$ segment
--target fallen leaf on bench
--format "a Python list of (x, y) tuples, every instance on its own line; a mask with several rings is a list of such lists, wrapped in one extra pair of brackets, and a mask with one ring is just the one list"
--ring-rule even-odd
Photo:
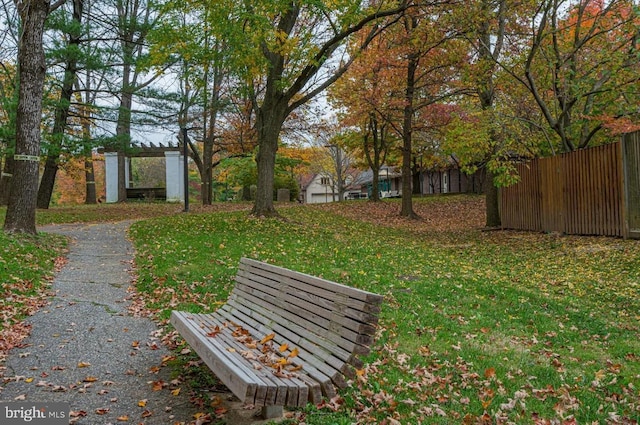
[(294, 372), (302, 369), (302, 365), (300, 365), (302, 364), (293, 366), (287, 370), (291, 371), (289, 372)]
[(260, 363), (254, 362), (253, 361), (252, 365), (255, 370), (260, 370), (262, 369), (262, 365)]
[(241, 354), (244, 357), (249, 360), (253, 360), (257, 358), (256, 357), (255, 354), (251, 351), (242, 351)]
[(261, 344), (265, 344), (267, 342), (271, 340), (275, 337), (275, 333), (271, 333), (271, 334), (265, 336), (260, 342)]
[(294, 348), (289, 354), (288, 356), (289, 358), (296, 357), (298, 356), (299, 352), (298, 348)]
[(207, 336), (210, 337), (214, 337), (218, 335), (221, 331), (221, 328), (217, 325), (213, 328), (213, 330), (207, 333)]
[(226, 349), (228, 350), (226, 351), (232, 352), (236, 352), (236, 349), (230, 347)]
[(282, 353), (288, 349), (288, 344), (285, 343), (281, 345), (280, 344), (279, 351), (280, 352)]

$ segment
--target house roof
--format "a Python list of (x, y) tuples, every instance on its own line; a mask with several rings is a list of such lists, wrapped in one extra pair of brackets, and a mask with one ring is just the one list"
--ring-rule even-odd
[(313, 173), (315, 174), (306, 174), (301, 176), (300, 181), (300, 185), (301, 189), (306, 190), (308, 187), (313, 181), (317, 175), (317, 174)]

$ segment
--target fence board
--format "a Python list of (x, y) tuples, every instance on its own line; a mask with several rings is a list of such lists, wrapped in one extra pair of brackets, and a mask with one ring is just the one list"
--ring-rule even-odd
[(624, 219), (626, 227), (626, 236), (631, 237), (640, 238), (640, 132), (623, 135), (623, 147), (621, 155), (624, 166), (621, 177), (624, 182), (625, 192), (624, 190), (625, 200), (623, 210)]
[[(621, 142), (551, 157), (539, 159), (516, 165), (521, 179), (519, 183), (501, 190), (500, 210), (503, 228), (548, 232), (560, 232), (568, 234), (617, 236), (627, 236), (623, 219), (625, 215), (622, 182), (634, 178), (636, 186), (630, 190), (638, 195), (635, 213), (627, 212), (630, 221), (636, 220), (639, 236), (640, 229), (640, 176), (637, 171), (640, 167), (640, 135), (634, 134), (633, 143), (628, 143), (623, 156), (621, 152)], [(634, 161), (623, 178), (621, 156), (633, 157)]]

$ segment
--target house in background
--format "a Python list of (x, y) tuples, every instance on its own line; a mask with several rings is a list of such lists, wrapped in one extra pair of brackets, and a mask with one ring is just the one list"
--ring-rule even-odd
[[(299, 199), (301, 203), (322, 203), (335, 202), (339, 200), (339, 196), (338, 192), (335, 188), (331, 177), (321, 173), (311, 174), (303, 176), (300, 180), (300, 192)], [(361, 177), (363, 173), (356, 170), (351, 170), (347, 176), (346, 181), (347, 186), (345, 189), (343, 196), (345, 200), (360, 199), (367, 199), (367, 192), (362, 190), (363, 186)]]
[(319, 174), (310, 174), (302, 176), (300, 183), (300, 195), (299, 195), (301, 203), (307, 203), (311, 204), (316, 203), (324, 203), (337, 201), (338, 197), (338, 194), (334, 192), (330, 177)]
[[(414, 194), (422, 195), (454, 193), (482, 193), (484, 180), (484, 170), (479, 170), (470, 175), (463, 172), (453, 161), (446, 168), (426, 170), (414, 176), (413, 184), (419, 186), (419, 190), (414, 190)], [(331, 178), (321, 174), (310, 174), (302, 177), (300, 184), (300, 203), (321, 203), (334, 202), (338, 200), (338, 194), (333, 187)], [(386, 165), (381, 168), (378, 178), (378, 187), (381, 198), (396, 198), (402, 196), (402, 175), (399, 169)], [(359, 174), (349, 185), (344, 194), (344, 200), (366, 199), (371, 197), (373, 183), (373, 173), (371, 169)]]
[[(473, 174), (469, 175), (463, 172), (454, 162), (445, 168), (426, 170), (414, 176), (413, 181), (414, 187), (418, 186), (419, 190), (414, 190), (412, 193), (422, 195), (452, 193), (482, 193), (484, 180), (484, 170), (478, 170)], [(402, 175), (400, 171), (393, 167), (383, 166), (379, 173), (379, 189), (381, 198), (402, 197)], [(372, 171), (363, 172), (363, 192), (367, 192), (371, 197), (373, 175)]]
[(420, 182), (420, 194), (466, 193), (482, 193), (485, 176), (484, 169), (480, 169), (472, 174), (465, 174), (456, 164), (451, 164), (450, 166), (439, 170), (426, 170), (419, 174)]

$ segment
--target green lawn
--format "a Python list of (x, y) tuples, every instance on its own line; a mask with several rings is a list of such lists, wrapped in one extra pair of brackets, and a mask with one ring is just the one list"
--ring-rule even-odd
[(608, 238), (566, 237), (518, 232), (482, 232), (477, 217), (481, 202), (472, 197), (445, 197), (416, 202), (424, 221), (412, 223), (395, 218), (396, 203), (385, 203), (376, 207), (362, 201), (340, 205), (281, 208), (285, 220), (260, 220), (248, 217), (246, 212), (180, 215), (136, 223), (130, 231), (138, 250), (139, 286), (162, 318), (167, 318), (172, 308), (206, 312), (225, 302), (240, 256), (251, 257), (385, 295), (379, 339), (358, 382), (346, 392), (337, 412), (327, 407), (298, 413), (308, 424), (380, 423), (386, 419), (391, 423), (543, 423), (547, 420), (583, 424), (638, 420), (640, 413), (640, 242)]
[[(224, 302), (233, 282), (239, 258), (244, 255), (385, 295), (379, 335), (365, 368), (341, 400), (295, 412), (289, 423), (326, 424), (377, 423), (398, 424), (508, 424), (634, 424), (640, 417), (640, 241), (590, 237), (573, 237), (506, 231), (483, 232), (483, 198), (462, 196), (416, 199), (416, 209), (424, 219), (414, 223), (397, 218), (398, 202), (375, 204), (359, 201), (328, 205), (279, 207), (284, 220), (251, 218), (246, 214), (250, 205), (225, 204), (183, 215), (177, 205), (137, 205), (58, 208), (38, 212), (38, 224), (154, 217), (132, 225), (131, 236), (137, 248), (138, 288), (149, 306), (165, 321), (171, 309), (209, 311)], [(65, 241), (54, 236), (7, 236), (0, 232), (3, 332), (36, 307), (46, 289), (46, 282)], [(199, 392), (216, 381), (204, 368), (189, 367), (182, 372)], [(194, 357), (178, 356), (183, 367)], [(211, 393), (201, 391), (203, 401)]]

